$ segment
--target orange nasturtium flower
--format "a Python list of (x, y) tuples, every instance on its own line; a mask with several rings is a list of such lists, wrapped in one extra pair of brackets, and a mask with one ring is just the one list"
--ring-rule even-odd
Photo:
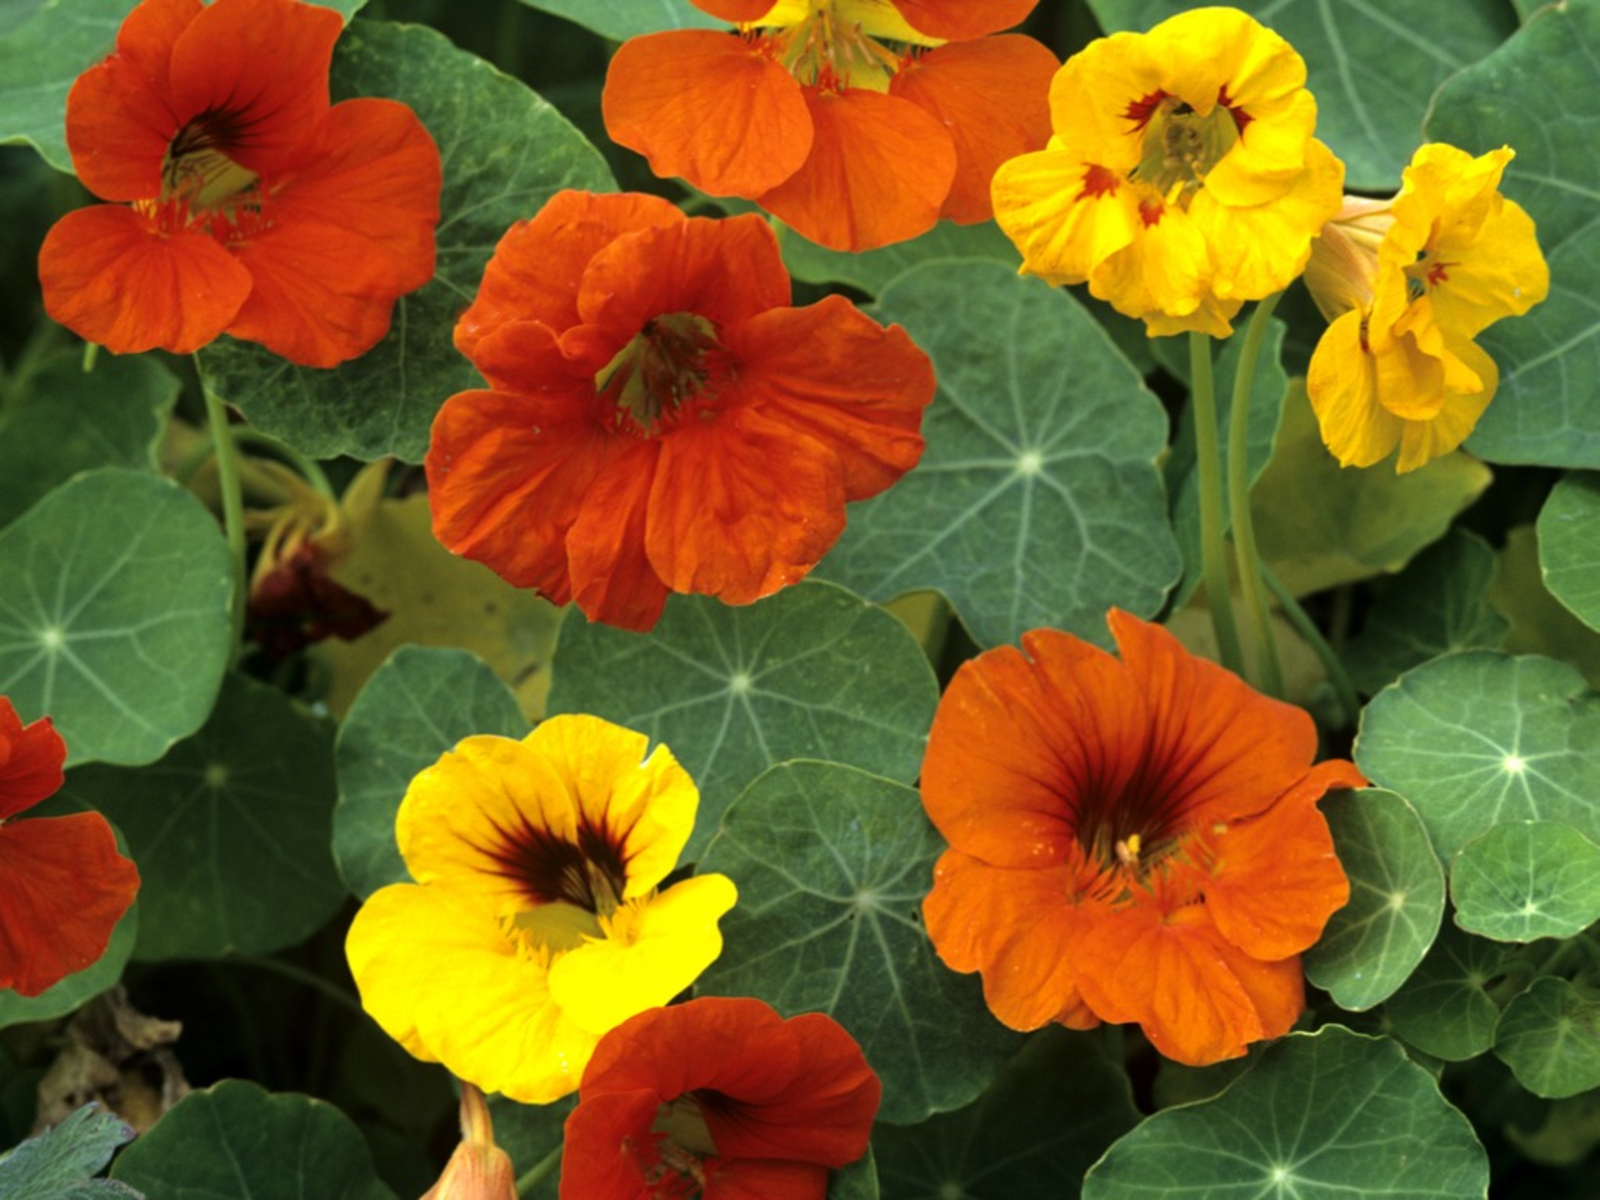
[(574, 1091), (600, 1036), (646, 1008), (666, 1004), (721, 953), (720, 918), (737, 899), (733, 882), (718, 874), (695, 876), (658, 891), (690, 836), (698, 803), (697, 787), (663, 745), (645, 757), (646, 737), (591, 716), (571, 715), (549, 718), (521, 741), (486, 735), (469, 737), (412, 780), (399, 811), (395, 833), (413, 882), (383, 887), (366, 900), (347, 934), (347, 955), (366, 1011), (415, 1057), (441, 1062), (460, 1078), (525, 1103), (546, 1103)]
[(1244, 1054), (1249, 1043), (1286, 1033), (1304, 1007), (1300, 957), (1348, 897), (1348, 884), (1317, 802), (1327, 790), (1365, 783), (1351, 763), (1337, 760), (1314, 765), (1317, 735), (1306, 712), (1258, 694), (1227, 670), (1191, 655), (1167, 631), (1113, 609), (1109, 619), (1121, 660), (1067, 633), (1043, 629), (1023, 635), (1023, 649), (998, 647), (963, 665), (940, 701), (921, 777), (925, 807), (952, 848), (940, 858), (923, 913), (938, 953), (957, 972), (981, 971), (988, 1006), (1005, 1025), (1027, 1031), (1054, 1021), (1075, 1028), (1136, 1021), (1163, 1055), (1196, 1066)]
[(831, 1168), (850, 1164), (865, 1154), (882, 1087), (853, 1038), (829, 1016), (812, 1012), (785, 1020), (763, 1002), (747, 998), (698, 998), (681, 1005), (644, 1012), (604, 1037), (583, 1076), (578, 1105), (566, 1121), (560, 1193), (562, 1200), (641, 1200), (645, 1197), (700, 1197), (704, 1200), (824, 1200)]
[(692, 220), (656, 196), (567, 192), (504, 236), (454, 337), (492, 388), (449, 398), (436, 418), (426, 463), (435, 535), (450, 550), (486, 564), (515, 586), (536, 587), (557, 604), (573, 600), (592, 619), (642, 631), (656, 623), (669, 591), (712, 594), (731, 604), (748, 604), (803, 578), (837, 540), (845, 525), (845, 503), (882, 492), (922, 455), (921, 417), (935, 390), (931, 364), (901, 328), (879, 326), (840, 295), (795, 309), (774, 234), (757, 216)]
[(1225, 337), (1242, 303), (1276, 293), (1298, 276), (1306, 264), (1312, 239), (1340, 205), (1344, 166), (1313, 135), (1317, 113), (1302, 59), (1285, 40), (1234, 8), (1205, 8), (1182, 13), (1141, 34), (1124, 32), (1097, 40), (1065, 64), (1049, 89), (1054, 134), (1047, 148), (1002, 164), (992, 183), (996, 218), (1024, 256), (1022, 271), (1056, 284), (1088, 283), (1090, 292), (1128, 316), (1144, 319), (1152, 337), (1192, 330)]
[(62, 785), (66, 746), (47, 717), (23, 726), (9, 699), (0, 696), (0, 881), (0, 989), (13, 989), (25, 996), (36, 996), (68, 975), (89, 967), (104, 954), (115, 925), (133, 902), (140, 881), (136, 866), (117, 851), (115, 835), (102, 815), (91, 813), (16, 821), (12, 818), (54, 794)]
[(1036, 0), (695, 0), (697, 8), (738, 24), (738, 36), (704, 30), (663, 32), (629, 40), (613, 57), (601, 102), (611, 139), (647, 156), (657, 175), (681, 177), (705, 192), (754, 200), (807, 238), (835, 249), (859, 251), (911, 238), (931, 228), (941, 216), (968, 224), (990, 217), (989, 181), (1001, 161), (1044, 144), (1050, 132), (1045, 93), (1058, 60), (1042, 44), (1022, 35), (988, 36), (1022, 21)]
[(123, 21), (113, 54), (78, 78), (67, 98), (66, 131), (74, 167), (85, 187), (109, 203), (74, 211), (60, 220), (45, 238), (39, 266), (46, 311), (74, 332), (119, 354), (158, 348), (188, 354), (224, 333), (257, 343), (298, 364), (326, 368), (367, 351), (388, 331), (394, 301), (432, 278), (441, 176), (438, 151), (411, 109), (391, 99), (354, 99), (330, 106), (328, 71), (342, 19), (331, 9), (288, 0), (146, 0)]
[(1306, 271), (1306, 284), (1331, 324), (1318, 343), (1308, 371), (1307, 387), (1326, 444), (1344, 466), (1371, 466), (1399, 447), (1397, 472), (1408, 472), (1462, 444), (1492, 399), (1498, 383), (1497, 365), (1472, 339), (1503, 316), (1522, 315), (1548, 294), (1549, 276), (1530, 216), (1498, 191), (1502, 173), (1514, 154), (1506, 147), (1477, 157), (1437, 142), (1420, 148), (1403, 174), (1401, 191), (1387, 202), (1352, 198), (1318, 241)]

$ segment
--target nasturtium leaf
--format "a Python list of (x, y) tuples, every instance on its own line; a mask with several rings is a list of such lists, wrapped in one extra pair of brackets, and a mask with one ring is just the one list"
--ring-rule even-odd
[(830, 1173), (829, 1185), (825, 1200), (878, 1200), (880, 1195), (879, 1178), (873, 1149), (869, 1146), (867, 1153), (855, 1162)]
[(1391, 1040), (1364, 1036), (1335, 1025), (1307, 1034), (1293, 1034), (1266, 1048), (1252, 1067), (1216, 1099), (1157, 1113), (1112, 1145), (1084, 1180), (1084, 1200), (1113, 1200), (1280, 1196), (1304, 1200), (1334, 1200), (1356, 1195), (1397, 1200), (1431, 1200), (1487, 1196), (1488, 1160), (1466, 1117), (1443, 1098), (1434, 1079)]
[(6, 525), (52, 489), (81, 471), (108, 466), (155, 469), (157, 447), (180, 388), (176, 377), (152, 357), (140, 356), (101, 356), (92, 372), (83, 371), (81, 353), (58, 354), (28, 380), (27, 388), (0, 412), (0, 526)]
[(1549, 821), (1512, 821), (1497, 825), (1462, 845), (1452, 864), (1450, 887), (1456, 922), (1462, 929), (1497, 941), (1528, 942), (1547, 937), (1572, 937), (1600, 918), (1600, 845), (1570, 826)]
[(672, 596), (657, 628), (648, 637), (585, 622), (574, 612), (561, 628), (553, 663), (548, 713), (590, 713), (639, 731), (668, 746), (700, 787), (700, 808), (684, 857), (692, 860), (710, 839), (724, 810), (746, 785), (773, 764), (798, 757), (842, 762), (907, 784), (917, 777), (937, 698), (937, 683), (920, 646), (900, 621), (837, 586), (808, 580), (746, 608), (733, 608), (707, 597)]
[(1593, 87), (1594, 62), (1600, 54), (1600, 2), (1574, 0), (1545, 7), (1497, 51), (1451, 79), (1437, 94), (1426, 127), (1427, 140), (1448, 142), (1478, 155), (1507, 145), (1518, 155), (1505, 174), (1501, 191), (1524, 207), (1534, 220), (1551, 275), (1549, 297), (1524, 317), (1501, 320), (1476, 339), (1499, 365), (1498, 392), (1467, 443), (1472, 452), (1494, 461), (1600, 468), (1600, 417), (1595, 380), (1600, 377), (1600, 318), (1592, 304), (1593, 280), (1600, 271), (1600, 231), (1592, 221), (1595, 195), (1600, 192), (1600, 166), (1593, 151), (1593, 132), (1600, 119), (1600, 92)]
[(1307, 979), (1331, 994), (1340, 1007), (1359, 1012), (1391, 996), (1419, 965), (1437, 935), (1444, 910), (1445, 874), (1431, 847), (1421, 818), (1402, 797), (1375, 788), (1333, 793), (1320, 803), (1333, 833), (1338, 856), (1350, 880), (1350, 902), (1332, 916), (1320, 940), (1303, 955)]
[[(0, 143), (31, 143), (52, 166), (68, 173), (73, 168), (65, 139), (64, 113), (67, 94), (76, 77), (112, 52), (120, 25), (137, 0), (47, 0), (24, 22), (0, 41)], [(367, 0), (309, 0), (323, 7), (336, 9), (348, 19)]]
[(1511, 528), (1497, 557), (1495, 579), (1486, 593), (1490, 603), (1511, 625), (1500, 649), (1516, 654), (1536, 654), (1558, 659), (1582, 672), (1592, 687), (1600, 685), (1600, 632), (1590, 628), (1551, 595), (1542, 577), (1535, 527), (1527, 524)]
[(1145, 617), (1157, 611), (1181, 568), (1155, 460), (1165, 446), (1168, 420), (1159, 402), (1076, 298), (994, 263), (930, 263), (901, 275), (883, 293), (873, 315), (903, 325), (933, 360), (940, 388), (923, 421), (926, 450), (920, 465), (887, 492), (851, 507), (846, 531), (820, 572), (878, 601), (925, 587), (943, 591), (979, 645), (1014, 641), (1025, 631), (1048, 624), (1108, 646), (1105, 613), (1113, 605)]
[(91, 1104), (80, 1108), (44, 1134), (26, 1140), (0, 1162), (0, 1195), (9, 1200), (142, 1200), (142, 1195), (123, 1183), (93, 1178), (110, 1160), (116, 1148), (133, 1139), (136, 1131), (116, 1116)]
[(317, 458), (345, 454), (369, 460), (388, 454), (418, 462), (426, 452), (432, 419), (446, 397), (484, 384), (472, 366), (452, 345), (455, 320), (473, 298), (495, 244), (514, 222), (532, 217), (553, 193), (565, 187), (611, 190), (615, 185), (599, 153), (554, 107), (520, 83), (426, 27), (359, 21), (349, 27), (336, 50), (332, 79), (335, 98), (370, 95), (398, 99), (412, 106), (438, 143), (445, 168), (436, 274), (423, 289), (396, 302), (390, 333), (370, 352), (333, 370), (297, 367), (253, 344), (222, 339), (199, 354), (206, 384), (245, 413), (252, 423)]
[(468, 736), (484, 733), (522, 739), (529, 727), (508, 687), (480, 660), (464, 650), (402, 646), (373, 674), (339, 729), (335, 750), (339, 795), (333, 817), (333, 852), (340, 873), (351, 892), (362, 899), (384, 885), (411, 880), (396, 844), (395, 817), (411, 779)]
[(228, 1080), (187, 1096), (117, 1159), (112, 1176), (146, 1192), (152, 1200), (221, 1200), (395, 1200), (393, 1192), (380, 1181), (360, 1130), (335, 1106), (302, 1094), (270, 1094), (251, 1082)]
[(1372, 783), (1403, 794), (1422, 815), (1437, 853), (1447, 861), (1468, 840), (1503, 821), (1534, 820), (1563, 822), (1600, 841), (1600, 705), (1579, 674), (1566, 664), (1535, 656), (1514, 657), (1487, 651), (1470, 651), (1435, 659), (1409, 672), (1373, 699), (1363, 711), (1353, 758)]
[(1502, 1015), (1496, 1032), (1494, 1054), (1509, 1066), (1521, 1084), (1536, 1095), (1548, 1098), (1564, 1098), (1600, 1087), (1600, 1000), (1583, 994), (1567, 980), (1548, 976), (1536, 980), (1529, 989), (1512, 1000)]
[[(1334, 5), (1315, 0), (1242, 0), (1236, 5), (1282, 35), (1306, 61), (1307, 85), (1318, 101), (1316, 134), (1346, 163), (1346, 191), (1396, 189), (1402, 168), (1418, 144), (1421, 126), (1434, 92), (1450, 75), (1487, 55), (1516, 30), (1515, 16), (1502, 0), (1413, 0), (1401, 11), (1365, 0), (1344, 0)], [(1185, 0), (1090, 0), (1090, 6), (1106, 30), (1144, 29), (1194, 6)]]
[(925, 816), (917, 792), (900, 784), (834, 763), (794, 762), (775, 767), (756, 780), (728, 810), (721, 830), (699, 863), (699, 871), (726, 873), (739, 888), (739, 904), (721, 921), (725, 949), (695, 985), (701, 994), (755, 996), (787, 1016), (809, 1011), (828, 1012), (855, 1037), (884, 1084), (880, 1119), (904, 1124), (964, 1106), (982, 1092), (1018, 1041), (987, 1012), (978, 977), (956, 975), (941, 964), (921, 924), (920, 907), (944, 844)]
[(1397, 1035), (1426, 1054), (1451, 1062), (1464, 1061), (1486, 1051), (1493, 1043), (1500, 1009), (1487, 989), (1498, 981), (1508, 958), (1504, 947), (1464, 933), (1446, 921), (1427, 956), (1401, 989), (1387, 1000), (1383, 1009)]
[(69, 764), (96, 760), (131, 765), (151, 762), (203, 723), (216, 697), (232, 643), (229, 603), (233, 585), (230, 558), (220, 529), (201, 503), (175, 484), (155, 475), (117, 467), (81, 474), (54, 490), (0, 533), (0, 695), (8, 695), (25, 721), (48, 714), (67, 743)]
[(604, 0), (604, 4), (591, 0), (521, 0), (526, 5), (570, 20), (604, 37), (618, 41), (653, 32), (687, 28), (728, 29), (731, 25), (696, 8), (687, 0)]
[(0, 38), (7, 36), (34, 14), (46, 0), (0, 0)]
[(1107, 1060), (1089, 1036), (1052, 1026), (1032, 1037), (975, 1103), (912, 1127), (879, 1127), (874, 1138), (884, 1190), (896, 1200), (942, 1200), (948, 1196), (972, 1200), (1064, 1200), (1075, 1195), (1085, 1172), (1115, 1139), (1139, 1123), (1124, 1071)]
[(781, 237), (785, 263), (794, 278), (817, 283), (844, 283), (876, 296), (892, 281), (914, 267), (938, 261), (973, 260), (1002, 263), (1014, 272), (1020, 256), (1012, 243), (993, 221), (964, 226), (943, 220), (931, 230), (915, 239), (859, 253), (828, 250), (788, 230)]
[(66, 793), (93, 805), (122, 830), (141, 873), (141, 930), (135, 956), (143, 960), (267, 953), (303, 940), (328, 921), (345, 897), (329, 849), (335, 792), (331, 730), (326, 723), (305, 717), (282, 692), (230, 675), (206, 727), (173, 748), (158, 764), (137, 770), (91, 765), (68, 773)]
[(1497, 648), (1505, 638), (1509, 624), (1485, 599), (1495, 573), (1495, 554), (1486, 542), (1468, 531), (1456, 529), (1418, 555), (1384, 588), (1368, 612), (1360, 635), (1345, 648), (1342, 660), (1358, 688), (1373, 695), (1404, 672), (1434, 657), (1459, 650)]
[(1573, 474), (1558, 482), (1541, 512), (1537, 523), (1537, 539), (1545, 583), (1550, 593), (1592, 629), (1600, 630), (1600, 538), (1595, 537), (1600, 525), (1600, 474)]

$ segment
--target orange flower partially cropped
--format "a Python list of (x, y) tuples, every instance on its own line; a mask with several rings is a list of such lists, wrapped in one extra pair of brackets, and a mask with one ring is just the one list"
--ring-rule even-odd
[(517, 1200), (516, 1176), (510, 1156), (495, 1143), (491, 1118), (482, 1092), (470, 1082), (461, 1082), (460, 1106), (461, 1140), (439, 1180), (420, 1200)]
[(1006, 162), (994, 176), (995, 217), (1023, 255), (1023, 271), (1056, 284), (1088, 283), (1090, 292), (1128, 316), (1145, 320), (1151, 337), (1195, 330), (1225, 337), (1243, 302), (1274, 294), (1298, 276), (1306, 264), (1312, 239), (1339, 207), (1344, 167), (1313, 134), (1317, 112), (1301, 57), (1280, 37), (1235, 8), (1206, 8), (1180, 13), (1143, 34), (1121, 33), (1097, 40), (1064, 64), (1049, 89), (1054, 134), (1047, 148)]
[(940, 957), (957, 972), (981, 971), (990, 1010), (1012, 1029), (1136, 1022), (1162, 1054), (1195, 1066), (1243, 1055), (1250, 1043), (1286, 1033), (1304, 1008), (1300, 953), (1315, 942), (1327, 920), (1348, 899), (1348, 885), (1317, 802), (1328, 789), (1363, 785), (1355, 766), (1339, 759), (1312, 766), (1318, 739), (1306, 713), (1260, 695), (1222, 667), (1192, 656), (1162, 628), (1113, 610), (1109, 619), (1121, 660), (1067, 633), (1041, 629), (1024, 635), (1022, 651), (1002, 646), (964, 664), (940, 702), (921, 777), (925, 807), (952, 848), (941, 857), (923, 913)]
[(1498, 367), (1473, 339), (1502, 317), (1524, 314), (1548, 294), (1549, 276), (1529, 214), (1497, 190), (1512, 153), (1507, 147), (1476, 157), (1443, 143), (1421, 146), (1404, 172), (1400, 192), (1388, 202), (1352, 198), (1319, 239), (1306, 274), (1308, 286), (1330, 324), (1313, 353), (1306, 384), (1326, 445), (1344, 466), (1370, 467), (1398, 449), (1397, 472), (1408, 472), (1461, 445), (1493, 398), (1498, 382)]
[(0, 881), (0, 989), (13, 989), (25, 996), (36, 996), (66, 976), (89, 967), (104, 954), (115, 925), (132, 903), (140, 883), (137, 868), (117, 850), (115, 836), (105, 818), (96, 813), (18, 820), (12, 819), (50, 796), (62, 786), (66, 746), (47, 717), (23, 726), (9, 699), (0, 696)]
[(495, 250), (476, 300), (456, 326), (456, 343), (486, 377), (491, 389), (453, 395), (436, 417), (426, 463), (435, 534), (450, 550), (487, 564), (514, 585), (536, 587), (556, 603), (574, 601), (591, 619), (642, 631), (656, 623), (669, 592), (710, 594), (734, 605), (750, 603), (804, 577), (836, 541), (845, 524), (845, 503), (882, 492), (916, 463), (922, 451), (921, 416), (935, 389), (931, 364), (901, 328), (879, 326), (840, 295), (805, 308), (789, 308), (789, 282), (771, 229), (758, 217), (692, 221), (663, 199), (633, 194), (600, 195), (560, 192), (532, 221), (513, 226)]
[(154, 349), (189, 354), (224, 333), (259, 344), (302, 366), (328, 367), (363, 353), (385, 336), (395, 300), (432, 278), (441, 173), (437, 148), (411, 109), (393, 100), (357, 99), (330, 106), (328, 70), (342, 18), (330, 9), (291, 0), (143, 0), (123, 22), (113, 54), (78, 78), (67, 98), (66, 131), (74, 167), (86, 188), (109, 203), (71, 212), (50, 229), (38, 264), (47, 313), (79, 335), (120, 354)]
[(636, 1016), (604, 1036), (583, 1075), (578, 1106), (566, 1121), (560, 1194), (563, 1200), (642, 1200), (646, 1197), (700, 1197), (704, 1200), (824, 1200), (831, 1168), (845, 1166), (865, 1154), (882, 1087), (853, 1038), (830, 1017), (816, 1012), (785, 1020), (763, 1002), (746, 998), (702, 998)]
[(1003, 160), (1044, 145), (1050, 130), (1045, 94), (1058, 61), (1042, 44), (1022, 35), (990, 36), (1026, 18), (1038, 0), (763, 0), (692, 0), (702, 10), (738, 24), (737, 36), (707, 31), (673, 31), (631, 39), (613, 57), (602, 98), (603, 115), (612, 140), (646, 155), (658, 176), (680, 176), (705, 192), (754, 200), (812, 241), (837, 249), (859, 251), (915, 237), (943, 217), (969, 224), (990, 217), (989, 180)]

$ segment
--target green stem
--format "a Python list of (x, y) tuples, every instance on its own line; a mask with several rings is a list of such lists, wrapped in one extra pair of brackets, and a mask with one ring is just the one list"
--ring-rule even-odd
[(329, 499), (336, 499), (331, 483), (318, 463), (274, 437), (248, 426), (231, 427), (232, 437), (237, 444), (252, 444), (264, 448), (271, 457), (279, 458), (291, 466), (321, 495)]
[(1232, 607), (1222, 509), (1223, 489), (1220, 443), (1211, 359), (1211, 343), (1207, 334), (1190, 332), (1191, 387), (1196, 438), (1203, 578), (1222, 665), (1238, 674), (1243, 672), (1242, 652)]
[(201, 374), (201, 390), (204, 397), (211, 440), (215, 450), (226, 538), (233, 564), (234, 587), (232, 610), (233, 632), (233, 655), (237, 657), (242, 641), (247, 600), (246, 545), (239, 454), (229, 423), (225, 405), (205, 383)]
[(556, 1172), (561, 1162), (563, 1145), (559, 1144), (538, 1163), (516, 1181), (517, 1196), (525, 1200), (539, 1184)]
[(1359, 697), (1354, 684), (1338, 655), (1322, 635), (1298, 601), (1266, 565), (1262, 564), (1262, 581), (1271, 592), (1290, 623), (1312, 648), (1322, 663), (1333, 686), (1348, 723), (1353, 724), (1360, 713)]
[(292, 980), (317, 992), (358, 1016), (365, 1018), (366, 1014), (359, 1000), (348, 992), (317, 973), (295, 964), (268, 957), (252, 956), (234, 956), (225, 961), (271, 972)]
[(1254, 376), (1273, 311), (1282, 295), (1281, 291), (1257, 303), (1246, 331), (1231, 393), (1228, 465), (1228, 490), (1235, 559), (1251, 629), (1254, 668), (1265, 691), (1278, 700), (1284, 696), (1282, 668), (1262, 580), (1262, 566), (1255, 539), (1250, 498), (1249, 445), (1249, 413)]

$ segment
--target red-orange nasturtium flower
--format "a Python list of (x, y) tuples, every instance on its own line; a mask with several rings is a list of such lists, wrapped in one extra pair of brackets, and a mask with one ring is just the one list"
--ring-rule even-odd
[(395, 299), (427, 282), (433, 274), (441, 174), (438, 149), (411, 109), (393, 100), (355, 99), (330, 106), (328, 65), (343, 22), (335, 11), (296, 0), (144, 0), (123, 21), (113, 54), (78, 78), (67, 98), (66, 130), (74, 167), (85, 187), (108, 203), (71, 212), (51, 228), (40, 254), (45, 311), (82, 337), (119, 353), (161, 349), (189, 354), (223, 333), (257, 343), (302, 366), (328, 367), (363, 353), (385, 335)]
[(1186, 1064), (1204, 1064), (1244, 1054), (1249, 1043), (1285, 1034), (1304, 1008), (1300, 957), (1348, 897), (1348, 884), (1317, 802), (1326, 791), (1365, 783), (1350, 762), (1312, 764), (1318, 740), (1304, 711), (1257, 694), (1229, 671), (1189, 654), (1169, 632), (1113, 609), (1109, 619), (1121, 660), (1067, 633), (1042, 629), (1023, 635), (1023, 649), (1000, 647), (965, 663), (942, 698), (932, 729), (921, 782), (926, 809), (952, 848), (941, 857), (924, 911), (931, 938), (946, 964), (961, 972), (981, 971), (988, 1006), (1007, 1026), (1028, 1031), (1053, 1021), (1083, 1029), (1102, 1022), (1138, 1022), (1159, 1051)]
[(804, 577), (845, 528), (845, 503), (882, 492), (919, 460), (921, 414), (935, 392), (931, 363), (900, 327), (875, 323), (841, 295), (794, 309), (775, 237), (760, 218), (690, 219), (656, 196), (565, 192), (502, 238), (476, 297), (456, 326), (456, 342), (491, 386), (450, 397), (436, 418), (426, 463), (436, 536), (451, 551), (487, 564), (514, 585), (535, 587), (558, 604), (574, 601), (592, 619), (642, 631), (656, 623), (669, 591), (708, 594), (746, 605)]
[(1048, 49), (1025, 35), (990, 36), (1026, 18), (1038, 0), (693, 0), (698, 8), (739, 25), (737, 37), (713, 31), (672, 31), (631, 39), (613, 57), (601, 102), (612, 140), (646, 155), (658, 176), (680, 176), (707, 193), (753, 199), (807, 238), (836, 249), (859, 251), (915, 237), (944, 217), (966, 224), (990, 218), (989, 182), (1000, 162), (1044, 145), (1050, 133), (1046, 95), (1057, 60)]
[(824, 1200), (830, 1168), (845, 1166), (865, 1154), (882, 1087), (852, 1037), (830, 1017), (812, 1012), (785, 1020), (763, 1002), (747, 998), (698, 998), (681, 1005), (645, 1011), (603, 1037), (582, 1077), (578, 1106), (566, 1121), (560, 1195), (563, 1200), (650, 1200), (667, 1197), (699, 1197), (703, 1200)]
[(47, 717), (24, 726), (9, 699), (0, 696), (0, 881), (0, 989), (13, 989), (25, 996), (36, 996), (68, 975), (89, 967), (104, 954), (114, 927), (133, 901), (140, 882), (136, 866), (117, 851), (115, 836), (105, 818), (97, 813), (19, 820), (12, 819), (50, 796), (62, 786), (66, 746)]

